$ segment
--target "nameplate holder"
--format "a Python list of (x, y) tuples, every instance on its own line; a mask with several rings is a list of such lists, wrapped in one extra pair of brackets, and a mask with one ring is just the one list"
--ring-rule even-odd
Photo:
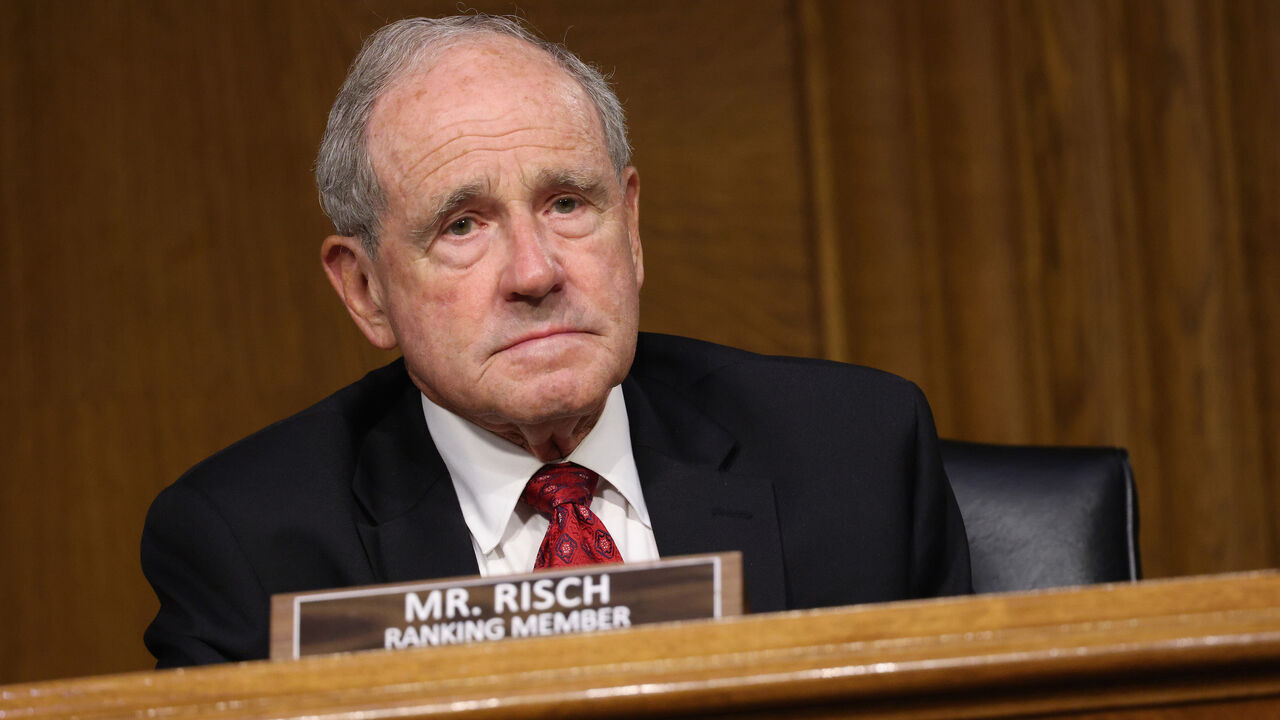
[(283, 659), (340, 652), (385, 649), (406, 649), (619, 629), (643, 624), (734, 616), (743, 614), (741, 554), (733, 552), (679, 557), (644, 563), (587, 566), (497, 577), (461, 577), (435, 581), (388, 584), (272, 596), (270, 658)]

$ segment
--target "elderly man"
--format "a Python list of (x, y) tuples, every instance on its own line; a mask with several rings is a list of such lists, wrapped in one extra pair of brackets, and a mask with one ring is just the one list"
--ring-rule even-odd
[(404, 20), (383, 28), (365, 44), (334, 104), (316, 168), (323, 202), (339, 233), (324, 240), (321, 257), (330, 281), (366, 338), (380, 348), (399, 348), (404, 357), (294, 417), (272, 426), (201, 463), (159, 496), (150, 511), (142, 543), (143, 566), (162, 603), (145, 639), (161, 666), (265, 657), (269, 595), (279, 592), (461, 575), (510, 573), (563, 564), (641, 560), (697, 552), (742, 550), (750, 609), (765, 611), (967, 592), (969, 585), (965, 532), (940, 463), (929, 407), (913, 384), (876, 371), (821, 361), (765, 357), (690, 340), (638, 334), (639, 291), (644, 277), (638, 218), (640, 182), (629, 153), (620, 105), (601, 75), (559, 46), (545, 43), (503, 17)]

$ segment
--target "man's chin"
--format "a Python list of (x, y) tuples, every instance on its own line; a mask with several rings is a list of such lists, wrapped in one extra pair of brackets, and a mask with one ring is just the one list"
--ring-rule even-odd
[(574, 420), (597, 414), (603, 406), (608, 394), (607, 390), (597, 395), (534, 397), (529, 397), (527, 403), (507, 402), (499, 410), (500, 415), (513, 424), (527, 426), (557, 423)]
[(596, 414), (600, 411), (613, 385), (609, 380), (597, 374), (598, 380), (589, 380), (583, 377), (583, 372), (561, 371), (510, 384), (507, 389), (494, 397), (496, 414), (513, 424), (534, 425), (572, 420)]

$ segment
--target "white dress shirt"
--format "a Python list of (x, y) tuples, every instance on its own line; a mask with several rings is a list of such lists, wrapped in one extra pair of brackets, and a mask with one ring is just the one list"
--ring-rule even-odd
[[(423, 395), (422, 404), (428, 430), (451, 476), (470, 534), (481, 576), (531, 572), (549, 520), (518, 500), (530, 477), (545, 464), (522, 448), (434, 404)], [(594, 427), (566, 459), (594, 471), (601, 477), (590, 506), (608, 529), (625, 561), (658, 560), (657, 548), (631, 448), (629, 424), (621, 386), (611, 389), (602, 414)]]

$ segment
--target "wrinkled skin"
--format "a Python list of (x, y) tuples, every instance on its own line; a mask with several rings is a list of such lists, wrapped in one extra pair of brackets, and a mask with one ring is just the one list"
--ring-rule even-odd
[(609, 159), (598, 114), (583, 90), (536, 49), (514, 39), (496, 36), (464, 41), (396, 81), (376, 102), (368, 130), (369, 150), (388, 199), (376, 258), (369, 258), (355, 237), (332, 236), (325, 241), (321, 255), (329, 278), (367, 339), (380, 348), (400, 347), (415, 385), (434, 402), (549, 461), (567, 455), (592, 427), (611, 388), (623, 380), (635, 352), (643, 268), (638, 228), (639, 177), (633, 167), (616, 174)]

